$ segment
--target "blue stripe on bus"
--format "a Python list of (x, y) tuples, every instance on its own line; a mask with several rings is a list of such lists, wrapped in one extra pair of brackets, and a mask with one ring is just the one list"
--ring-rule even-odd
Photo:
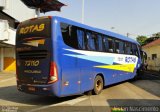
[(64, 55), (78, 58), (91, 61), (100, 63), (112, 65), (114, 60), (114, 57), (110, 57), (98, 56), (91, 56), (79, 55), (65, 54)]

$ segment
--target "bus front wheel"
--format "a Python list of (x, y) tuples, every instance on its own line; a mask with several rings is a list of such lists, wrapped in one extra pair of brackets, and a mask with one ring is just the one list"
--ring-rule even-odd
[(103, 88), (103, 80), (101, 76), (99, 75), (97, 76), (96, 77), (94, 81), (94, 86), (93, 93), (96, 95), (100, 94), (102, 92)]

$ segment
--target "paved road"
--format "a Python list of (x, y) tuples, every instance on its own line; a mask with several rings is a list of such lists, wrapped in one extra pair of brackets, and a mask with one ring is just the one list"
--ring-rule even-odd
[(0, 73), (0, 111), (5, 111), (5, 109), (22, 111), (26, 112), (42, 112), (46, 111), (49, 112), (64, 112), (68, 111), (68, 112), (72, 111), (77, 112), (103, 112), (110, 111), (109, 105), (115, 107), (120, 106), (124, 106), (122, 107), (131, 106), (156, 106), (155, 110), (156, 109), (158, 109), (157, 106), (160, 106), (160, 77), (148, 74), (143, 75), (139, 80), (133, 81), (128, 81), (118, 84), (106, 87), (100, 95), (87, 96), (85, 95), (74, 96), (62, 98), (38, 96), (27, 94), (17, 91), (16, 86), (15, 77), (14, 73)]

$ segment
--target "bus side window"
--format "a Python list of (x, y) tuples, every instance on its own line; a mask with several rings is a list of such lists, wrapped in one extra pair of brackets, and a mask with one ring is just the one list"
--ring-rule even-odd
[(88, 42), (87, 45), (87, 49), (92, 51), (96, 51), (96, 47), (95, 42), (96, 44), (96, 39), (95, 38), (91, 33), (87, 32), (86, 34)]
[(69, 45), (68, 36), (69, 38), (69, 25), (64, 23), (61, 23), (61, 30), (63, 38), (64, 43), (68, 45)]
[(119, 40), (115, 40), (115, 51), (116, 53), (120, 53), (120, 41)]
[(97, 38), (98, 42), (97, 40), (98, 44), (98, 51), (103, 51), (102, 38), (102, 37), (99, 33), (97, 36), (98, 40)]
[(123, 45), (125, 45), (123, 41), (120, 41), (120, 45), (119, 49), (121, 54), (124, 54), (125, 52), (125, 46)]
[(94, 33), (92, 35), (93, 42), (94, 40), (95, 50), (98, 51), (99, 50), (99, 46), (98, 37), (98, 35)]
[(109, 50), (108, 51), (112, 53), (113, 51), (114, 53), (114, 40), (110, 38), (108, 38)]
[(84, 50), (85, 49), (84, 36), (84, 31), (80, 29), (77, 30), (78, 46), (78, 49), (83, 49)]
[(78, 49), (78, 42), (77, 35), (76, 30), (77, 32), (77, 27), (73, 26), (72, 26), (70, 30), (71, 33), (70, 38), (71, 36), (70, 41), (71, 47)]
[(115, 52), (117, 53), (124, 54), (124, 42), (120, 40), (115, 40)]
[(132, 51), (133, 55), (135, 55), (139, 57), (137, 45), (133, 44), (132, 45)]
[(108, 52), (109, 47), (108, 42), (108, 40), (106, 36), (104, 36), (103, 39), (102, 43), (103, 45), (104, 50), (103, 48), (104, 53), (105, 52)]
[(128, 54), (132, 54), (131, 51), (131, 44), (127, 42), (125, 44), (125, 53)]
[(63, 38), (64, 43), (69, 46), (77, 49), (78, 47), (78, 46), (77, 43), (78, 45), (77, 36), (76, 29), (78, 29), (74, 26), (63, 23), (61, 23), (61, 30)]

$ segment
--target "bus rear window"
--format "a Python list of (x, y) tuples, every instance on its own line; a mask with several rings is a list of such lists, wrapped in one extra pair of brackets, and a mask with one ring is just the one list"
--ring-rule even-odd
[(32, 37), (39, 37), (50, 38), (51, 36), (51, 19), (49, 18), (45, 18), (41, 19), (37, 18), (35, 19), (33, 19), (22, 22), (18, 27), (16, 37), (21, 40), (22, 39)]

